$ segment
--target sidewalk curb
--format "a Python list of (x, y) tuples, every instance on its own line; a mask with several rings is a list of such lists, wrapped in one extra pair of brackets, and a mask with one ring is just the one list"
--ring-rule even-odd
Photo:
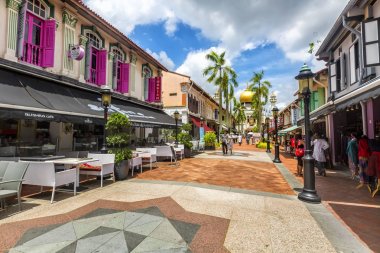
[[(337, 252), (373, 252), (361, 241), (343, 224), (322, 204), (313, 204), (302, 202), (306, 207), (309, 211), (311, 215), (317, 223), (326, 237), (330, 242)], [(274, 164), (294, 191), (298, 193), (295, 189), (302, 189), (303, 186), (290, 171), (281, 163), (274, 163)], [(272, 159), (275, 157), (272, 153), (267, 155)]]

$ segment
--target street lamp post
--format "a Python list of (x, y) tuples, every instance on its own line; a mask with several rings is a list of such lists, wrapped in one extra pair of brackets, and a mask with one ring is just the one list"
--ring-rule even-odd
[(277, 122), (278, 118), (278, 112), (279, 110), (275, 105), (272, 110), (274, 120), (275, 128), (275, 157), (273, 161), (275, 163), (281, 163), (281, 161), (279, 157), (279, 151), (278, 134), (278, 126)]
[(303, 98), (304, 106), (305, 137), (305, 156), (303, 157), (304, 171), (304, 184), (303, 191), (298, 195), (298, 199), (306, 202), (313, 203), (321, 203), (321, 198), (317, 194), (315, 187), (315, 182), (314, 159), (312, 156), (311, 146), (310, 129), (310, 96), (311, 94), (310, 89), (310, 85), (312, 85), (314, 74), (308, 66), (304, 64), (301, 69), (299, 74), (294, 78), (299, 81), (299, 95)]
[(177, 110), (174, 112), (175, 124), (176, 122), (175, 133), (175, 144), (177, 147), (178, 143), (178, 123), (179, 117), (179, 113)]
[(107, 87), (102, 88), (101, 93), (102, 97), (101, 98), (102, 105), (104, 109), (104, 125), (103, 142), (102, 149), (100, 150), (103, 154), (107, 153), (107, 142), (106, 137), (107, 139), (106, 127), (108, 116), (108, 108), (111, 104), (111, 89), (106, 86)]
[(269, 119), (270, 121), (269, 117), (266, 117), (265, 120), (266, 127), (267, 133), (267, 141), (266, 139), (267, 147), (266, 152), (269, 153), (271, 153), (270, 146), (269, 130)]

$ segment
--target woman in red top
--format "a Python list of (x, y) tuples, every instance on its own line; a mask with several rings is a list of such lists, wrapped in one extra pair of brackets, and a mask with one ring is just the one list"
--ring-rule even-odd
[(364, 184), (368, 186), (368, 177), (366, 173), (366, 171), (368, 167), (368, 161), (370, 154), (369, 146), (368, 141), (368, 137), (364, 134), (359, 141), (358, 149), (359, 165), (359, 169), (360, 183), (357, 187), (357, 189), (361, 188)]

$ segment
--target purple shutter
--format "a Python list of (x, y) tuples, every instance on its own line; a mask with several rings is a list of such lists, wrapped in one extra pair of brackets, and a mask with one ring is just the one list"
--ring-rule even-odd
[(155, 78), (149, 78), (148, 98), (148, 102), (152, 102), (154, 101), (155, 89)]
[(43, 50), (41, 66), (44, 67), (53, 67), (54, 65), (54, 56), (55, 40), (55, 36), (56, 22), (54, 19), (50, 19), (45, 21), (44, 22), (42, 33), (42, 39), (43, 37), (42, 44), (42, 50)]
[(128, 93), (129, 89), (129, 64), (127, 63), (121, 63), (120, 70), (120, 83), (121, 87), (120, 88), (120, 92), (124, 93)]
[(97, 60), (97, 85), (105, 85), (106, 83), (106, 75), (107, 57), (107, 50), (100, 50), (98, 51)]

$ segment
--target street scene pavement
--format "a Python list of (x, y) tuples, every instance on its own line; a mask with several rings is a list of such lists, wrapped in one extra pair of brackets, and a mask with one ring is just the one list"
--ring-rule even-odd
[[(15, 252), (91, 252), (164, 252), (363, 252), (378, 251), (374, 238), (363, 237), (363, 227), (356, 228), (350, 219), (362, 205), (370, 205), (364, 200), (357, 204), (354, 198), (337, 201), (328, 192), (336, 190), (329, 180), (339, 182), (341, 188), (345, 181), (331, 171), (326, 178), (317, 178), (317, 189), (323, 200), (323, 204), (305, 204), (297, 199), (297, 189), (294, 184), (300, 183), (301, 179), (294, 177), (293, 159), (280, 156), (284, 163), (279, 166), (273, 165), (270, 155), (252, 146), (244, 145), (240, 148), (236, 144), (232, 155), (224, 155), (218, 150), (205, 152), (180, 162), (177, 166), (162, 161), (157, 169), (144, 168), (144, 172), (128, 180), (114, 183), (107, 182), (105, 187), (92, 189), (91, 184), (98, 184), (97, 179), (84, 182), (90, 189), (74, 197), (65, 193), (57, 193), (57, 202), (50, 204), (48, 191), (27, 196), (23, 205), (24, 210), (18, 213), (11, 209), (1, 213), (0, 228), (0, 247), (2, 251)], [(377, 197), (370, 206), (378, 211), (379, 204)], [(348, 215), (348, 220), (338, 218)], [(23, 189), (30, 194), (32, 189)], [(309, 230), (314, 233), (305, 235)]]

